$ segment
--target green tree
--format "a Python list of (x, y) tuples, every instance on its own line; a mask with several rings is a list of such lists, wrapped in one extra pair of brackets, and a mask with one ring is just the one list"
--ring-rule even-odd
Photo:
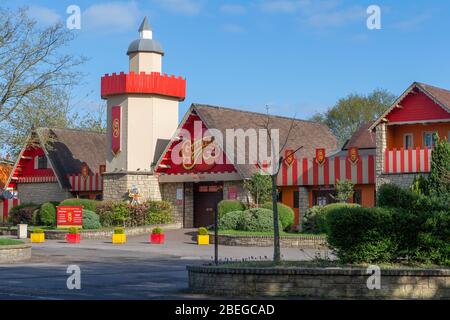
[(338, 138), (338, 141), (342, 146), (363, 123), (374, 120), (380, 116), (392, 104), (395, 99), (395, 96), (389, 92), (383, 89), (377, 89), (367, 95), (355, 94), (351, 94), (346, 97), (339, 100), (335, 105), (324, 112), (315, 114), (311, 120), (326, 124)]
[(434, 149), (432, 151), (430, 174), (428, 180), (428, 190), (430, 194), (441, 197), (450, 196), (450, 143), (445, 139), (440, 140), (436, 133), (434, 137), (435, 145)]
[(353, 197), (354, 191), (354, 185), (351, 180), (337, 180), (335, 184), (336, 196), (333, 196), (334, 199), (342, 203), (347, 202)]
[(244, 181), (244, 187), (251, 195), (253, 199), (257, 206), (260, 204), (271, 201), (272, 186), (272, 182), (270, 176), (266, 174), (256, 173), (249, 179)]

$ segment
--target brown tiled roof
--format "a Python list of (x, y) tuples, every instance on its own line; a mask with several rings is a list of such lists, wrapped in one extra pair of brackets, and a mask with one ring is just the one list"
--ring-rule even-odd
[[(202, 120), (209, 129), (213, 128), (221, 131), (225, 138), (226, 129), (243, 129), (244, 131), (252, 128), (257, 130), (266, 128), (268, 121), (270, 129), (279, 129), (279, 134), (280, 148), (289, 134), (289, 138), (284, 149), (280, 150), (284, 155), (284, 150), (289, 149), (295, 150), (301, 146), (304, 147), (296, 153), (296, 157), (311, 157), (315, 156), (315, 149), (321, 147), (326, 148), (327, 152), (335, 151), (337, 147), (337, 140), (327, 126), (319, 123), (279, 116), (269, 116), (265, 114), (239, 110), (222, 107), (199, 104), (193, 104), (191, 108)], [(249, 178), (256, 170), (255, 165), (236, 165), (236, 168), (243, 178)], [(288, 133), (292, 127), (290, 134)]]
[(106, 135), (94, 132), (78, 130), (55, 128), (38, 128), (37, 132), (39, 136), (51, 136), (50, 142), (44, 147), (52, 165), (61, 183), (64, 187), (68, 187), (70, 182), (66, 179), (68, 174), (80, 174), (83, 162), (88, 165), (91, 173), (98, 173), (100, 165), (105, 164), (106, 144)]
[(446, 111), (450, 112), (450, 91), (445, 89), (440, 88), (426, 84), (422, 83), (417, 83), (417, 85), (421, 87), (430, 94), (437, 100), (440, 102), (441, 106), (445, 108), (447, 110)]
[(344, 145), (342, 149), (347, 151), (351, 147), (356, 147), (359, 149), (375, 149), (376, 147), (375, 133), (369, 129), (373, 123), (373, 121), (367, 122), (361, 125), (351, 137)]

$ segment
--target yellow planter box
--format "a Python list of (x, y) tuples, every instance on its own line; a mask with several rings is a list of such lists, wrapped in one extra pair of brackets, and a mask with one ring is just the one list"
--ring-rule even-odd
[(197, 236), (198, 244), (199, 245), (209, 245), (209, 235), (199, 235)]
[(31, 233), (30, 238), (31, 242), (34, 243), (41, 243), (45, 242), (45, 234), (43, 233)]
[(112, 237), (112, 243), (115, 244), (121, 244), (126, 243), (126, 234), (113, 234)]

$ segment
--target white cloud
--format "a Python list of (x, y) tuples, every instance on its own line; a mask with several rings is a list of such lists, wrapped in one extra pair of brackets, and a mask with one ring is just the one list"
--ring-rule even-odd
[(364, 8), (355, 6), (357, 7), (351, 7), (340, 10), (334, 11), (321, 12), (314, 14), (310, 16), (305, 19), (308, 25), (318, 28), (339, 27), (352, 22), (359, 20), (363, 22), (366, 17), (366, 12)]
[(409, 19), (404, 20), (394, 24), (394, 27), (401, 30), (406, 31), (413, 29), (415, 29), (428, 20), (432, 17), (431, 14), (425, 13), (420, 15), (415, 15)]
[(294, 13), (298, 11), (300, 9), (310, 5), (311, 2), (308, 0), (295, 0), (297, 1), (289, 0), (266, 0), (261, 3), (260, 7), (263, 12), (274, 13)]
[(239, 25), (235, 24), (226, 24), (222, 26), (223, 31), (227, 32), (228, 33), (241, 33), (245, 32), (245, 29)]
[(205, 1), (203, 0), (153, 0), (158, 4), (164, 9), (170, 12), (178, 14), (187, 15), (197, 15), (201, 10)]
[(224, 4), (219, 8), (221, 12), (228, 14), (237, 15), (241, 15), (246, 13), (247, 11), (246, 7), (236, 4)]
[(49, 8), (41, 6), (34, 5), (30, 6), (29, 5), (29, 9), (28, 13), (30, 17), (31, 18), (35, 20), (39, 24), (46, 26), (52, 25), (62, 21), (62, 19), (60, 15), (59, 15), (53, 10)]
[(143, 18), (143, 14), (139, 10), (136, 2), (132, 1), (133, 2), (113, 2), (90, 5), (82, 14), (82, 29), (88, 29), (89, 31), (93, 30), (107, 33), (112, 32), (116, 33), (122, 31), (127, 31), (133, 28), (138, 28), (139, 19)]

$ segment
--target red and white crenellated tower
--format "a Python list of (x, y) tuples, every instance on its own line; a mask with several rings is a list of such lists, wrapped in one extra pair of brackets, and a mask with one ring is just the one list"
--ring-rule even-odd
[(152, 172), (152, 165), (157, 162), (159, 154), (178, 127), (179, 102), (185, 100), (186, 88), (186, 80), (180, 77), (170, 76), (162, 73), (162, 60), (164, 52), (160, 44), (153, 39), (153, 33), (146, 17), (139, 28), (140, 38), (130, 44), (127, 53), (129, 57), (129, 73), (112, 74), (103, 76), (101, 80), (101, 97), (107, 100), (107, 133), (108, 141), (106, 153), (106, 172), (104, 176), (104, 199), (121, 199), (126, 197), (128, 191), (133, 185), (138, 186), (143, 198), (160, 199), (160, 194), (157, 179)]

